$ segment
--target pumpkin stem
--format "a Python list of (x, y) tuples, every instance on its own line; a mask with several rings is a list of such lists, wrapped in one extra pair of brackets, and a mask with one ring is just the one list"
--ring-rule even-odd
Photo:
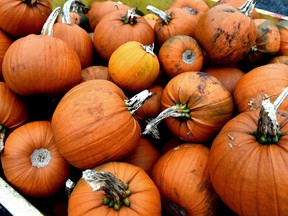
[(238, 8), (238, 10), (247, 16), (250, 16), (252, 12), (255, 7), (256, 3), (256, 0), (246, 0), (246, 1), (243, 5)]
[(118, 211), (123, 204), (126, 206), (130, 206), (130, 202), (128, 198), (128, 197), (131, 193), (132, 192), (128, 189), (129, 185), (128, 187), (129, 181), (128, 183), (124, 183), (123, 181), (119, 179), (113, 174), (109, 172), (101, 171), (97, 171), (89, 169), (88, 169), (84, 171), (83, 170), (82, 177), (92, 188), (94, 192), (95, 191), (103, 190), (106, 196), (103, 201), (103, 204), (107, 205), (114, 208), (114, 210)]
[(279, 107), (288, 94), (288, 87), (283, 90), (283, 91), (279, 96), (274, 102), (274, 104), (273, 105), (270, 101), (270, 97), (262, 101), (262, 105), (260, 111), (258, 122), (257, 129), (254, 133), (258, 142), (262, 144), (276, 144), (279, 142), (279, 138), (283, 135), (278, 124), (276, 115), (278, 107)]
[(175, 105), (163, 110), (157, 117), (153, 119), (147, 124), (145, 129), (143, 133), (141, 134), (145, 135), (148, 134), (152, 134), (153, 137), (157, 139), (160, 139), (159, 132), (157, 128), (157, 125), (164, 119), (168, 117), (181, 118), (191, 118), (189, 114), (190, 110), (188, 109), (186, 104), (177, 104)]
[(61, 11), (61, 7), (56, 7), (50, 14), (43, 26), (41, 32), (42, 36), (43, 35), (53, 36), (53, 26), (58, 16)]
[(154, 43), (153, 43), (149, 45), (142, 45), (143, 49), (147, 52), (151, 54), (152, 56), (156, 56), (155, 55), (154, 51), (153, 53), (154, 49)]
[(75, 186), (75, 184), (72, 180), (68, 179), (67, 179), (65, 183), (65, 193), (68, 199), (70, 196), (72, 191)]
[(127, 100), (124, 100), (126, 106), (131, 114), (132, 115), (140, 108), (147, 99), (153, 95), (152, 93), (147, 90), (144, 90), (142, 91), (131, 98)]
[(136, 8), (132, 8), (126, 11), (128, 12), (125, 14), (126, 15), (122, 17), (122, 20), (124, 24), (128, 24), (133, 25), (137, 23), (137, 19), (139, 16), (136, 12)]
[(88, 8), (82, 1), (78, 0), (67, 0), (63, 6), (62, 15), (62, 23), (71, 24), (70, 13), (70, 12), (74, 12), (77, 13), (81, 11), (84, 13), (86, 13), (88, 10)]
[(152, 13), (158, 16), (161, 20), (165, 22), (166, 25), (169, 24), (169, 23), (171, 20), (172, 19), (171, 14), (166, 13), (163, 11), (151, 5), (148, 5), (146, 8), (148, 12)]
[(38, 167), (36, 168), (41, 168), (47, 166), (50, 162), (51, 158), (51, 154), (49, 150), (45, 148), (41, 148), (39, 149), (35, 149), (30, 157), (32, 165), (33, 166)]
[(0, 125), (0, 153), (3, 151), (4, 147), (4, 142), (7, 130), (7, 128), (2, 125)]

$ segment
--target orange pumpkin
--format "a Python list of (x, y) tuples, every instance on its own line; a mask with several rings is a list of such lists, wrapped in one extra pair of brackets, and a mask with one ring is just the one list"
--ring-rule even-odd
[(187, 142), (199, 142), (204, 143), (214, 138), (214, 137), (228, 120), (232, 117), (233, 107), (233, 101), (230, 92), (215, 77), (203, 72), (190, 72), (192, 71), (179, 74), (170, 80), (166, 85), (162, 93), (161, 104), (163, 111), (155, 118), (148, 123), (143, 133), (144, 134), (152, 134), (154, 137), (159, 138), (159, 133), (156, 127), (163, 119), (171, 133), (183, 140)]
[(70, 89), (61, 99), (57, 105), (52, 117), (52, 129), (55, 139), (56, 145), (60, 152), (67, 160), (71, 164), (75, 167), (81, 169), (91, 168), (95, 166), (109, 161), (121, 159), (125, 157), (134, 150), (138, 143), (141, 135), (141, 130), (140, 126), (136, 120), (132, 115), (133, 102), (129, 101), (121, 89), (117, 85), (110, 81), (102, 79), (95, 79), (83, 82)]
[(30, 34), (40, 34), (42, 27), (46, 21), (50, 14), (52, 10), (52, 5), (50, 0), (25, 0), (21, 1), (17, 0), (1, 0), (0, 9), (0, 18), (1, 16), (0, 24), (0, 28), (9, 35), (14, 38), (18, 38), (26, 36)]
[(165, 41), (160, 48), (158, 56), (161, 67), (166, 74), (171, 78), (181, 73), (189, 71), (200, 71), (203, 65), (204, 59), (202, 49), (197, 41), (193, 38), (187, 35), (176, 35), (172, 36)]
[(165, 153), (156, 163), (153, 167), (151, 177), (160, 191), (162, 202), (162, 206), (169, 215), (200, 215), (215, 216), (217, 204), (218, 197), (211, 184), (208, 171), (208, 162), (209, 148), (203, 145), (194, 143), (186, 143), (178, 146)]
[(151, 86), (159, 75), (160, 66), (159, 61), (157, 56), (154, 52), (154, 45), (144, 45), (139, 42), (135, 41), (129, 41), (119, 46), (112, 54), (108, 62), (108, 70), (111, 78), (118, 86), (124, 90), (134, 92), (141, 91)]
[(279, 31), (280, 35), (280, 47), (278, 53), (278, 55), (288, 55), (288, 20), (283, 20), (276, 23), (276, 25)]
[(93, 41), (96, 51), (103, 60), (108, 61), (113, 52), (121, 45), (127, 42), (132, 41), (136, 41), (145, 45), (149, 45), (154, 43), (154, 32), (152, 28), (149, 24), (144, 17), (137, 14), (133, 8), (128, 10), (116, 10), (108, 14), (101, 19), (96, 27), (94, 31)]
[[(105, 216), (133, 216), (146, 215), (161, 216), (161, 201), (160, 194), (156, 186), (152, 180), (144, 170), (137, 166), (123, 162), (109, 162), (96, 167), (92, 170), (84, 170), (82, 177), (77, 183), (70, 196), (68, 206), (68, 216), (74, 216), (98, 215)], [(117, 200), (125, 200), (121, 206)]]
[(156, 15), (152, 13), (148, 13), (143, 16), (147, 21), (153, 29), (154, 29), (156, 22), (157, 18), (158, 19), (160, 18)]
[(0, 80), (3, 81), (2, 68), (3, 59), (6, 52), (9, 47), (13, 42), (14, 40), (7, 35), (6, 33), (1, 30), (0, 31)]
[(66, 160), (61, 156), (55, 144), (51, 129), (51, 123), (48, 121), (34, 121), (22, 125), (13, 131), (8, 137), (5, 143), (5, 148), (3, 153), (1, 156), (1, 161), (4, 174), (10, 184), (23, 195), (34, 197), (48, 197), (54, 195), (63, 188), (70, 172), (70, 166)]
[[(209, 57), (214, 63), (222, 65), (235, 65), (247, 55), (254, 44), (257, 36), (256, 31), (257, 33), (255, 24), (251, 18), (239, 10), (228, 4), (220, 4), (211, 8), (205, 13), (202, 15), (197, 23), (196, 29), (194, 37), (198, 41)], [(248, 1), (249, 4), (253, 1)]]
[(93, 66), (89, 66), (83, 69), (82, 68), (81, 81), (82, 82), (93, 79), (101, 79), (110, 80), (110, 75), (107, 66), (97, 65), (91, 65)]
[[(282, 91), (288, 84), (288, 66), (284, 64), (280, 63), (273, 63), (271, 64), (267, 64), (256, 67), (245, 74), (238, 82), (234, 90), (233, 97), (235, 104), (235, 108), (240, 112), (250, 111), (259, 109), (261, 105), (262, 101), (268, 97), (273, 101)], [(282, 103), (280, 109), (287, 109), (288, 102), (287, 100)]]

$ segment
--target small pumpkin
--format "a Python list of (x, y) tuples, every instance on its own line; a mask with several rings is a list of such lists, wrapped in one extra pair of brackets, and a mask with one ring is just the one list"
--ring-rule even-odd
[[(146, 215), (161, 216), (161, 200), (159, 191), (155, 184), (145, 171), (139, 167), (125, 162), (108, 162), (88, 170), (83, 171), (82, 178), (77, 183), (70, 196), (68, 206), (68, 216), (104, 215), (114, 216), (133, 216)], [(122, 206), (120, 203), (121, 200)]]
[(14, 130), (8, 137), (5, 143), (5, 148), (1, 156), (1, 161), (4, 174), (8, 182), (17, 190), (22, 194), (31, 197), (48, 197), (54, 195), (63, 188), (70, 172), (70, 164), (62, 157), (57, 148), (52, 134), (50, 121), (34, 121), (22, 125)]
[(107, 66), (97, 65), (92, 65), (82, 69), (81, 79), (81, 83), (82, 82), (93, 79), (101, 79), (110, 80), (110, 75)]
[(288, 175), (287, 162), (288, 155), (287, 136), (288, 116), (286, 111), (280, 110), (279, 105), (287, 94), (287, 88), (274, 103), (270, 102), (269, 98), (263, 101), (260, 109), (248, 112), (242, 112), (228, 122), (213, 141), (209, 155), (208, 164), (208, 168), (212, 185), (215, 190), (223, 202), (238, 215), (285, 215), (287, 212), (287, 194), (288, 182), (282, 177)]
[(288, 55), (288, 20), (284, 20), (277, 22), (276, 25), (279, 31), (280, 35), (280, 47), (278, 53), (278, 55)]
[(208, 169), (208, 162), (209, 148), (201, 144), (193, 143), (184, 143), (170, 150), (160, 157), (152, 169), (151, 177), (160, 191), (162, 201), (162, 205), (168, 215), (207, 215), (214, 216), (216, 212), (218, 197), (212, 186), (209, 176)]
[(108, 69), (111, 79), (121, 88), (126, 91), (138, 92), (150, 87), (154, 82), (159, 75), (160, 65), (157, 55), (154, 52), (154, 45), (145, 45), (139, 42), (135, 41), (129, 41), (119, 46), (112, 54), (108, 62)]
[(202, 49), (199, 44), (195, 39), (190, 36), (186, 35), (176, 35), (172, 36), (165, 41), (160, 48), (158, 56), (161, 67), (166, 74), (171, 78), (181, 73), (189, 71), (200, 71), (202, 68), (204, 60)]

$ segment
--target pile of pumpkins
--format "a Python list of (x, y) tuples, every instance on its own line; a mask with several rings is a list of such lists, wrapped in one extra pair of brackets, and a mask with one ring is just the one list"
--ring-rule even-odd
[[(219, 215), (222, 201), (234, 215), (285, 215), (288, 211), (287, 201), (288, 184), (286, 180), (288, 156), (288, 99), (286, 99), (288, 82), (288, 20), (271, 20), (259, 17), (253, 0), (220, 0), (211, 7), (203, 0), (175, 0), (164, 11), (151, 4), (146, 7), (148, 12), (143, 13), (130, 5), (114, 1), (94, 1), (88, 6), (79, 0), (68, 0), (63, 7), (52, 7), (52, 0), (1, 0), (0, 7), (0, 125), (0, 135), (1, 167), (5, 180), (28, 199), (47, 199), (68, 190), (60, 215), (152, 215)], [(67, 186), (67, 182), (72, 179), (76, 187)]]

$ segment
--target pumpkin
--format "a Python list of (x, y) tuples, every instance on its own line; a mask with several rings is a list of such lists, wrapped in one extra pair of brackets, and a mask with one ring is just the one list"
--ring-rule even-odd
[(64, 7), (62, 11), (62, 22), (57, 22), (50, 26), (53, 28), (53, 37), (56, 37), (61, 39), (67, 43), (70, 47), (74, 49), (78, 56), (81, 64), (81, 69), (88, 67), (91, 63), (94, 56), (94, 48), (92, 40), (90, 36), (83, 28), (76, 24), (73, 24), (70, 18), (70, 9), (69, 9), (74, 0), (68, 0), (64, 5)]
[(0, 98), (1, 102), (0, 115), (0, 152), (3, 150), (6, 136), (10, 129), (14, 129), (27, 121), (29, 117), (29, 112), (27, 107), (24, 101), (17, 95), (9, 89), (5, 82), (1, 81), (0, 82)]
[(162, 111), (157, 117), (153, 119), (147, 124), (143, 134), (150, 134), (157, 139), (161, 136), (157, 130), (157, 126), (163, 119), (171, 133), (178, 137), (186, 142), (195, 142), (203, 143), (207, 142), (215, 136), (226, 122), (232, 117), (233, 107), (233, 101), (230, 92), (215, 77), (203, 72), (188, 71), (177, 75), (168, 82), (163, 90), (161, 101)]
[(112, 54), (108, 62), (108, 70), (111, 78), (118, 86), (124, 90), (134, 92), (141, 91), (151, 86), (159, 75), (160, 66), (159, 61), (157, 56), (154, 52), (154, 48), (153, 44), (149, 45), (144, 45), (139, 42), (135, 41), (129, 41), (119, 46)]
[(26, 36), (30, 34), (40, 34), (42, 27), (46, 21), (52, 10), (51, 0), (36, 0), (38, 1), (32, 0), (1, 0), (0, 9), (0, 18), (1, 16), (0, 24), (0, 28), (9, 35), (14, 38), (18, 38)]
[[(243, 12), (239, 10), (228, 4), (219, 4), (211, 8), (205, 13), (202, 15), (197, 23), (194, 38), (198, 41), (209, 57), (214, 63), (222, 65), (235, 65), (247, 55), (254, 44), (257, 36), (256, 26), (252, 19)], [(253, 4), (253, 0), (248, 0), (247, 3), (242, 7), (249, 8), (249, 4)]]
[(255, 23), (257, 31), (257, 37), (255, 43), (252, 47), (247, 57), (249, 62), (251, 63), (264, 64), (267, 60), (276, 55), (279, 50), (280, 46), (280, 34), (278, 29), (276, 25), (271, 21), (267, 19), (262, 18), (258, 18), (253, 20)]
[(0, 30), (0, 80), (3, 81), (2, 68), (3, 59), (6, 52), (9, 47), (13, 42), (14, 40), (5, 33), (4, 31)]
[(218, 197), (211, 184), (208, 171), (208, 162), (209, 148), (201, 144), (191, 143), (184, 143), (168, 151), (157, 161), (152, 170), (151, 177), (160, 191), (162, 201), (162, 205), (168, 215), (206, 215), (215, 216), (217, 204)]
[(136, 41), (144, 45), (149, 45), (154, 43), (154, 31), (150, 25), (143, 16), (136, 14), (135, 9), (130, 9), (128, 10), (116, 10), (108, 14), (101, 19), (96, 27), (94, 31), (93, 41), (96, 51), (99, 55), (104, 61), (108, 61), (113, 52), (121, 45), (129, 41)]
[(186, 10), (182, 8), (175, 8), (177, 7), (170, 8), (166, 9), (168, 10), (163, 11), (151, 5), (149, 5), (146, 7), (149, 12), (155, 14), (160, 18), (156, 20), (156, 22), (154, 28), (155, 35), (157, 44), (160, 47), (169, 37), (180, 34), (183, 35), (193, 36), (194, 32), (197, 21), (197, 17), (190, 13)]
[(133, 116), (136, 110), (134, 106), (142, 105), (148, 96), (142, 93), (139, 97), (127, 99), (123, 91), (117, 85), (110, 81), (102, 79), (95, 79), (83, 82), (70, 89), (61, 99), (57, 105), (52, 117), (52, 131), (55, 138), (56, 145), (60, 152), (67, 160), (71, 164), (75, 167), (81, 169), (91, 168), (95, 166), (109, 161), (121, 159), (125, 157), (134, 150), (138, 143), (141, 135), (141, 129), (139, 124)]
[(158, 56), (161, 67), (166, 74), (171, 78), (181, 73), (189, 71), (200, 71), (203, 65), (204, 59), (202, 49), (199, 44), (195, 39), (190, 36), (186, 35), (176, 35), (172, 36), (165, 41), (160, 48)]
[[(81, 64), (77, 54), (66, 42), (58, 38), (50, 36), (45, 32), (41, 34), (31, 34), (14, 41), (9, 47), (4, 57), (2, 65), (2, 73), (7, 86), (14, 92), (22, 96), (37, 95), (41, 95), (58, 96), (63, 94), (72, 87), (80, 82), (81, 78)], [(53, 16), (55, 11), (50, 14), (53, 19)], [(46, 20), (50, 24), (50, 18)]]
[[(282, 91), (288, 84), (288, 66), (284, 64), (280, 63), (270, 63), (272, 64), (267, 64), (256, 67), (245, 74), (238, 82), (234, 90), (233, 97), (237, 111), (240, 112), (250, 111), (259, 109), (261, 106), (262, 100), (268, 97), (273, 101)], [(285, 100), (279, 108), (285, 110), (288, 104)]]
[(48, 197), (54, 195), (62, 189), (70, 173), (70, 166), (66, 160), (61, 156), (55, 144), (51, 129), (51, 123), (48, 121), (34, 121), (22, 125), (14, 130), (7, 138), (5, 144), (5, 148), (1, 156), (1, 161), (4, 174), (10, 184), (22, 194), (31, 197)]
[(126, 10), (126, 11), (131, 8), (131, 7), (127, 5), (120, 2), (116, 2), (111, 0), (107, 0), (105, 1), (100, 2), (98, 1), (93, 1), (90, 5), (88, 12), (86, 14), (87, 18), (88, 16), (90, 27), (92, 32), (94, 32), (95, 29), (102, 17), (116, 10)]
[(156, 14), (150, 13), (148, 13), (143, 16), (147, 21), (153, 29), (154, 29), (156, 22), (157, 18), (158, 20), (159, 18)]
[(278, 53), (278, 55), (288, 55), (288, 20), (284, 20), (277, 22), (276, 25), (279, 31), (280, 35), (280, 47)]
[(270, 60), (268, 63), (282, 63), (288, 65), (288, 56), (282, 55), (280, 56), (276, 56), (271, 59)]
[[(70, 196), (68, 206), (68, 216), (75, 216), (96, 215), (111, 216), (116, 215), (123, 216), (146, 215), (161, 216), (161, 199), (158, 189), (152, 180), (144, 170), (137, 166), (123, 162), (109, 162), (98, 166), (92, 169), (83, 171), (82, 178), (77, 183)], [(118, 204), (121, 199), (122, 205)]]
[(260, 109), (248, 112), (242, 112), (228, 122), (213, 141), (208, 160), (208, 168), (213, 187), (223, 202), (238, 215), (268, 215), (285, 215), (287, 212), (287, 193), (288, 183), (284, 177), (288, 174), (287, 163), (287, 126), (288, 116), (286, 111), (277, 110), (283, 99), (282, 95), (272, 104), (269, 99), (264, 100)]
[(81, 79), (81, 83), (82, 82), (93, 79), (101, 79), (110, 80), (110, 75), (107, 66), (97, 65), (92, 65), (82, 69)]
[(160, 153), (152, 141), (147, 138), (143, 136), (141, 136), (140, 140), (135, 149), (135, 150), (121, 161), (126, 162), (137, 166), (142, 168), (149, 176), (155, 164), (161, 156)]
[(225, 87), (232, 95), (233, 93), (235, 88), (240, 78), (245, 74), (242, 70), (237, 67), (221, 66), (217, 65), (219, 66), (213, 66), (205, 67), (203, 71), (217, 78)]

